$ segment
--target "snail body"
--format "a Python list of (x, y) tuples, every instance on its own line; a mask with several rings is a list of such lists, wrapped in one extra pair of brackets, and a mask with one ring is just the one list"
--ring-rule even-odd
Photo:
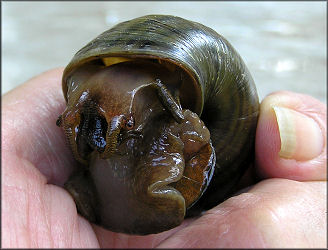
[(211, 29), (203, 25), (177, 17), (162, 15), (150, 15), (123, 22), (103, 33), (80, 50), (65, 69), (63, 76), (63, 92), (68, 106), (56, 123), (64, 129), (69, 143), (75, 157), (82, 165), (77, 172), (72, 175), (65, 185), (66, 189), (72, 194), (79, 212), (90, 221), (113, 231), (134, 234), (145, 234), (156, 233), (170, 229), (180, 224), (186, 215), (193, 215), (216, 205), (227, 197), (253, 158), (255, 133), (259, 109), (258, 97), (253, 80), (242, 59), (228, 41)]

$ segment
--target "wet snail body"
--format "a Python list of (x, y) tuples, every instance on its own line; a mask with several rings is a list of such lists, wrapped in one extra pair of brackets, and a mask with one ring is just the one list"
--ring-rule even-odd
[(208, 27), (178, 17), (162, 15), (151, 15), (134, 19), (117, 25), (102, 34), (78, 51), (64, 71), (63, 78), (63, 92), (68, 105), (56, 123), (64, 129), (73, 154), (81, 165), (64, 185), (75, 200), (79, 213), (91, 221), (113, 231), (134, 234), (149, 234), (168, 230), (180, 224), (186, 215), (193, 215), (216, 205), (226, 197), (239, 179), (253, 158), (255, 132), (259, 106), (257, 92), (251, 76), (240, 56), (224, 38)]

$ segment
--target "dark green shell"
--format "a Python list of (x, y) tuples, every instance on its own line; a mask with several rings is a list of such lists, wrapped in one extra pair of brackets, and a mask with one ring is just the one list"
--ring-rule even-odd
[(193, 90), (188, 94), (193, 101), (187, 108), (199, 114), (210, 131), (212, 143), (216, 150), (216, 169), (212, 180), (206, 192), (193, 209), (200, 207), (209, 208), (213, 206), (224, 199), (253, 159), (254, 155), (254, 141), (259, 109), (259, 103), (256, 89), (252, 77), (240, 56), (227, 40), (206, 26), (174, 16), (162, 15), (148, 15), (118, 24), (109, 30), (103, 33), (79, 50), (65, 70), (63, 77), (63, 85), (64, 93), (67, 92), (67, 81), (71, 80), (75, 70), (84, 64), (95, 62), (104, 57), (125, 57), (157, 59), (171, 62), (185, 70), (190, 78), (188, 89)]

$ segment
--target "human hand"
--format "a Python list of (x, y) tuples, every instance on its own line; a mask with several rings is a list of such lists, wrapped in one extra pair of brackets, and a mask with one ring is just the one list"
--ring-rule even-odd
[[(236, 195), (208, 211), (198, 218), (187, 219), (181, 226), (156, 235), (136, 236), (114, 233), (93, 225), (77, 214), (75, 204), (69, 194), (62, 187), (73, 168), (75, 161), (66, 143), (63, 131), (54, 124), (58, 116), (64, 109), (65, 104), (61, 89), (61, 81), (62, 69), (56, 69), (45, 73), (32, 79), (4, 96), (2, 102), (2, 247), (43, 247), (87, 248), (106, 247), (136, 248), (159, 247), (167, 248), (198, 247), (206, 248), (237, 247), (327, 247), (326, 167), (326, 106), (310, 96), (286, 92), (278, 92), (266, 97), (261, 104), (261, 110), (256, 137), (256, 163), (242, 179), (240, 186), (247, 187)], [(279, 129), (282, 133), (282, 143), (280, 142)], [(280, 144), (283, 149), (279, 156)], [(280, 122), (278, 127), (276, 116)]]

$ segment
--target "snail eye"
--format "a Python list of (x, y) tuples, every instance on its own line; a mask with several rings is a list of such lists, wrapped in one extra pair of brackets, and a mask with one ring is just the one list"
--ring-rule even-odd
[(134, 125), (134, 121), (132, 117), (126, 121), (125, 126), (126, 129), (129, 130), (133, 129)]

